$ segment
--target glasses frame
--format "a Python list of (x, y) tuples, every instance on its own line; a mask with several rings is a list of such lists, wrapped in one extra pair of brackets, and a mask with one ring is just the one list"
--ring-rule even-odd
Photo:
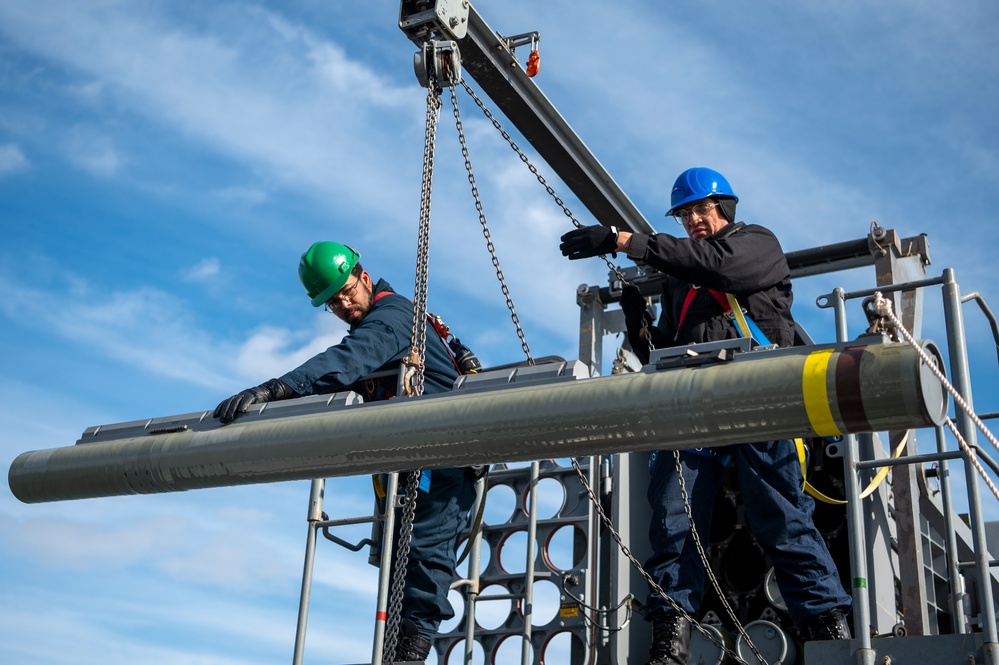
[(361, 280), (359, 276), (355, 276), (355, 281), (353, 285), (349, 287), (346, 285), (329, 299), (325, 302), (325, 308), (327, 312), (333, 313), (343, 308), (344, 300), (352, 302), (357, 293)]
[(678, 224), (685, 225), (685, 219), (688, 219), (695, 215), (702, 218), (721, 204), (717, 201), (706, 202), (698, 203), (690, 207), (676, 211), (671, 215)]

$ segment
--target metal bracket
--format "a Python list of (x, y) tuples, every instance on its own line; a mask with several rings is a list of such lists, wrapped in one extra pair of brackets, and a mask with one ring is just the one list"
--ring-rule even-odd
[(506, 37), (497, 34), (501, 40), (512, 53), (519, 46), (530, 44), (533, 51), (537, 48), (540, 39), (540, 35), (538, 31), (534, 31)]
[(464, 38), (467, 32), (470, 5), (468, 0), (402, 0), (400, 7), (399, 26), (408, 37), (415, 41), (426, 38), (432, 32), (442, 33), (456, 39)]
[(713, 364), (732, 360), (735, 352), (733, 350), (723, 348), (701, 354), (691, 355), (674, 356), (656, 363), (655, 367), (657, 371), (681, 368), (691, 368), (709, 364)]

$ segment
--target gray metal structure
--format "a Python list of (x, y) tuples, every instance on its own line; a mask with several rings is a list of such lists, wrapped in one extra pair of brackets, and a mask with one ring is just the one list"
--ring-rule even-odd
[[(937, 453), (919, 455), (914, 431), (897, 430), (845, 436), (841, 442), (827, 443), (812, 451), (814, 478), (829, 483), (846, 499), (846, 508), (817, 503), (816, 522), (840, 564), (844, 582), (853, 582), (855, 639), (848, 643), (814, 642), (797, 649), (809, 665), (877, 664), (892, 662), (997, 663), (994, 595), (999, 585), (986, 544), (978, 477), (966, 453), (947, 449), (943, 426), (927, 430), (936, 437)], [(877, 287), (848, 294), (839, 289), (818, 299), (818, 307), (834, 309), (837, 340), (850, 340), (846, 325), (846, 302), (868, 298), (879, 290), (892, 299), (906, 329), (919, 333), (921, 326), (926, 288), (941, 286), (948, 359), (954, 385), (967, 402), (972, 404), (968, 361), (960, 304), (974, 298), (962, 297), (952, 269), (933, 279), (924, 276), (929, 257), (925, 236), (903, 239), (876, 226), (867, 238), (787, 255), (796, 278), (864, 266), (875, 267)], [(766, 565), (761, 556), (755, 582), (734, 578), (728, 560), (737, 538), (742, 569), (754, 568), (754, 543), (739, 535), (746, 529), (736, 514), (738, 491), (726, 490), (717, 505), (712, 533), (707, 535), (709, 557), (730, 601), (737, 607), (743, 622), (766, 621), (768, 635), (784, 632), (783, 642), (791, 644), (797, 638), (778, 598), (774, 600), (766, 590)], [(644, 547), (649, 516), (645, 495), (648, 456), (637, 453), (613, 457), (614, 487), (620, 490), (613, 498), (615, 524), (641, 561), (650, 553)], [(603, 336), (620, 334), (624, 329), (621, 311), (613, 307), (622, 286), (611, 273), (607, 285), (581, 285), (576, 293), (580, 311), (580, 359), (598, 373), (603, 365)], [(604, 662), (641, 664), (648, 644), (648, 627), (633, 628), (612, 635)], [(612, 554), (605, 573), (613, 599), (629, 593), (642, 597), (644, 582), (623, 556)], [(948, 462), (961, 461), (968, 487), (968, 525), (953, 511)], [(654, 304), (658, 296), (660, 276), (639, 266), (624, 271)], [(975, 432), (969, 416), (958, 409), (955, 422), (980, 459), (992, 461), (975, 443)], [(885, 465), (893, 469), (889, 480), (862, 501), (858, 495), (875, 471)], [(725, 633), (731, 628), (717, 606), (706, 599), (707, 610), (698, 619)], [(723, 652), (705, 642), (697, 647), (704, 662), (722, 662)], [(927, 466), (937, 463), (938, 497), (926, 485)], [(897, 460), (888, 456), (901, 443), (905, 450)], [(781, 663), (799, 662), (786, 653)]]

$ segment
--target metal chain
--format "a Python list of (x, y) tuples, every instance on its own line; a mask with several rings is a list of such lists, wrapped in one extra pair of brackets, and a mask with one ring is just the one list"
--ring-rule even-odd
[[(874, 308), (877, 314), (888, 318), (905, 341), (915, 350), (922, 361), (953, 397), (956, 406), (960, 408), (968, 415), (975, 425), (994, 446), (999, 450), (999, 441), (988, 429), (965, 400), (928, 355), (894, 314), (891, 300), (886, 297), (879, 291), (874, 294)], [(948, 418), (946, 423), (955, 436), (960, 447), (970, 459), (994, 495), (999, 499), (999, 491), (989, 477), (979, 461), (976, 453), (969, 445), (957, 429), (952, 420)]]
[(506, 299), (506, 305), (509, 310), (524, 352), (527, 357), (529, 365), (535, 364), (507, 285), (495, 249), (479, 195), (468, 151), (454, 86), (450, 88), (454, 117), (468, 178), (482, 230), (496, 275), (501, 285), (501, 289)]
[[(383, 647), (383, 653), (387, 662), (395, 662), (401, 616), (402, 603), (416, 506), (416, 502), (421, 474), (421, 470), (412, 470), (407, 476), (405, 496), (399, 497), (401, 510), (397, 550), (393, 567), (390, 599), (387, 611), (385, 635)], [(387, 509), (392, 510), (393, 497), (387, 497)]]
[[(518, 155), (522, 161), (535, 176), (538, 181), (577, 228), (584, 228), (583, 224), (578, 221), (553, 189), (512, 138), (509, 133), (505, 131), (501, 125), (465, 81), (461, 81), (462, 86), (511, 147)], [(624, 283), (631, 283), (625, 276), (620, 268), (611, 261), (604, 255), (600, 255), (614, 275)]]
[[(704, 638), (717, 646), (741, 665), (749, 665), (737, 653), (729, 648), (714, 635), (708, 631), (682, 609), (662, 588), (651, 576), (630, 550), (614, 527), (612, 522), (605, 512), (599, 500), (595, 495), (578, 462), (577, 458), (572, 458), (572, 464), (589, 499), (594, 506), (601, 520), (624, 555), (628, 558), (632, 565), (646, 581), (653, 590), (657, 593), (678, 613), (688, 620), (693, 628), (699, 631)], [(766, 664), (753, 646), (754, 651), (765, 665)]]
[(424, 366), (426, 342), (427, 308), (429, 273), (428, 274), (431, 207), (431, 201), (436, 131), (441, 107), (441, 102), (435, 87), (428, 88), (424, 154), (415, 286), (414, 291), (414, 314), (412, 330), (412, 347), (409, 355), (404, 361), (407, 367), (405, 376), (406, 394), (410, 396), (419, 396), (423, 394), (424, 380)]
[(674, 450), (673, 454), (682, 500), (692, 539), (708, 577), (724, 608), (740, 634), (747, 643), (760, 662), (766, 665), (766, 661), (753, 642), (738, 619), (728, 601), (715, 575), (702, 543), (694, 521), (682, 468), (680, 450)]
[[(465, 81), (461, 81), (463, 87), (490, 121), (521, 159), (538, 181), (577, 228), (582, 228), (584, 225), (578, 221), (562, 200), (512, 138)], [(616, 265), (605, 255), (600, 255), (612, 273), (624, 284), (633, 284), (625, 275), (620, 267)], [(647, 330), (646, 337), (650, 353), (655, 350), (650, 334)], [(457, 119), (457, 107), (454, 98), (452, 85), (452, 96)], [(480, 218), (485, 229), (485, 222), (480, 209)], [(464, 141), (462, 141), (464, 155)], [(477, 206), (478, 208), (478, 199), (476, 195)], [(495, 256), (494, 257), (494, 265), (496, 265)], [(475, 193), (473, 181), (473, 193)], [(471, 180), (471, 171), (469, 171)]]
[[(434, 151), (435, 139), (441, 104), (437, 90), (432, 86), (428, 89), (421, 201), (412, 333), (412, 343), (410, 353), (403, 361), (405, 367), (404, 384), (407, 396), (418, 396), (423, 395), (426, 340), (430, 217)], [(400, 626), (402, 601), (409, 555), (417, 495), (421, 471), (415, 470), (408, 474), (405, 494), (401, 499), (401, 512), (397, 551), (393, 568), (390, 599), (386, 620), (386, 627), (383, 651), (390, 661), (394, 661)]]

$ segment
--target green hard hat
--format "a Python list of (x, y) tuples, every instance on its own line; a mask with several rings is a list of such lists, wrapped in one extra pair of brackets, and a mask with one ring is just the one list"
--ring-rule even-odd
[(326, 302), (346, 284), (353, 269), (359, 260), (360, 254), (348, 246), (336, 242), (324, 241), (315, 243), (302, 255), (299, 267), (299, 277), (309, 296), (314, 307), (320, 307)]

